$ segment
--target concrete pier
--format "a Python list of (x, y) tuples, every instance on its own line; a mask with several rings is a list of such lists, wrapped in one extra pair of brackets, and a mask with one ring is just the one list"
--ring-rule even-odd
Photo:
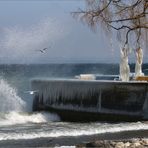
[(120, 121), (118, 120), (129, 121), (143, 119), (144, 113), (147, 109), (148, 89), (148, 82), (135, 81), (125, 82), (110, 80), (107, 81), (103, 80), (89, 80), (63, 79), (33, 79), (32, 82), (32, 90), (35, 90), (39, 91), (35, 94), (33, 102), (33, 111), (42, 110), (48, 110), (52, 112), (55, 112), (59, 114), (63, 120), (68, 120), (73, 121), (77, 120), (79, 121), (92, 120), (90, 121), (97, 120), (101, 120)]

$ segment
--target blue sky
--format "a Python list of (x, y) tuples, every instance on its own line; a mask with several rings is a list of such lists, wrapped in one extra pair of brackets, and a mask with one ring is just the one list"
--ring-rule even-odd
[[(118, 43), (111, 44), (113, 41), (105, 36), (101, 28), (99, 29), (97, 33), (92, 32), (88, 27), (88, 26), (76, 20), (71, 16), (70, 12), (77, 10), (79, 8), (85, 7), (85, 2), (82, 0), (31, 0), (33, 1), (25, 0), (16, 1), (14, 0), (1, 0), (0, 3), (0, 53), (0, 63), (48, 63), (52, 62), (56, 63), (65, 62), (96, 62), (119, 63), (119, 48)], [(46, 47), (50, 47), (45, 54), (40, 53), (38, 50)]]

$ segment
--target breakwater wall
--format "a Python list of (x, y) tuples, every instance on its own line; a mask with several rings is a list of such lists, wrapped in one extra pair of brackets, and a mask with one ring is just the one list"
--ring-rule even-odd
[[(114, 118), (118, 120), (119, 118), (123, 117), (123, 120), (130, 119), (131, 120), (137, 118), (143, 118), (143, 113), (147, 110), (148, 104), (147, 106), (148, 92), (148, 82), (138, 82), (134, 81), (128, 82), (115, 81), (93, 80), (88, 80), (90, 81), (85, 80), (65, 79), (33, 79), (32, 82), (32, 89), (38, 92), (34, 95), (33, 106), (33, 111), (42, 110), (47, 110), (57, 112), (64, 120), (64, 116), (70, 119), (71, 118), (70, 113), (75, 117), (75, 113), (82, 114), (83, 117), (89, 115), (91, 119), (100, 118), (104, 117), (110, 120)], [(94, 114), (94, 118), (93, 117)]]

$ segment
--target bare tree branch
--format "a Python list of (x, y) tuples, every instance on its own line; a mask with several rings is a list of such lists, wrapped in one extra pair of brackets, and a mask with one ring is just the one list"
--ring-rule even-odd
[(113, 31), (113, 30), (117, 31), (117, 34), (121, 34), (121, 37), (122, 41), (125, 41), (125, 44), (129, 43), (129, 35), (133, 38), (135, 38), (136, 42), (140, 45), (142, 41), (148, 42), (147, 32), (148, 26), (148, 0), (127, 0), (129, 1), (123, 0), (86, 0), (86, 9), (82, 10), (83, 9), (79, 9), (78, 11), (72, 13), (73, 16), (76, 16), (76, 18), (80, 18), (81, 21), (84, 22), (93, 29), (98, 27), (100, 23), (101, 24), (103, 25), (104, 31), (106, 31), (110, 29)]

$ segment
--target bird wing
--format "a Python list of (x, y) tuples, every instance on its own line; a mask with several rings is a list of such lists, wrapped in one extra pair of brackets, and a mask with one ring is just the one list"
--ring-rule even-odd
[(43, 49), (42, 51), (41, 49), (40, 52), (44, 53)]
[(34, 92), (32, 93), (38, 92), (38, 90), (35, 90), (31, 91), (24, 91), (24, 93), (31, 93)]
[(41, 50), (46, 50), (48, 48), (45, 48)]

